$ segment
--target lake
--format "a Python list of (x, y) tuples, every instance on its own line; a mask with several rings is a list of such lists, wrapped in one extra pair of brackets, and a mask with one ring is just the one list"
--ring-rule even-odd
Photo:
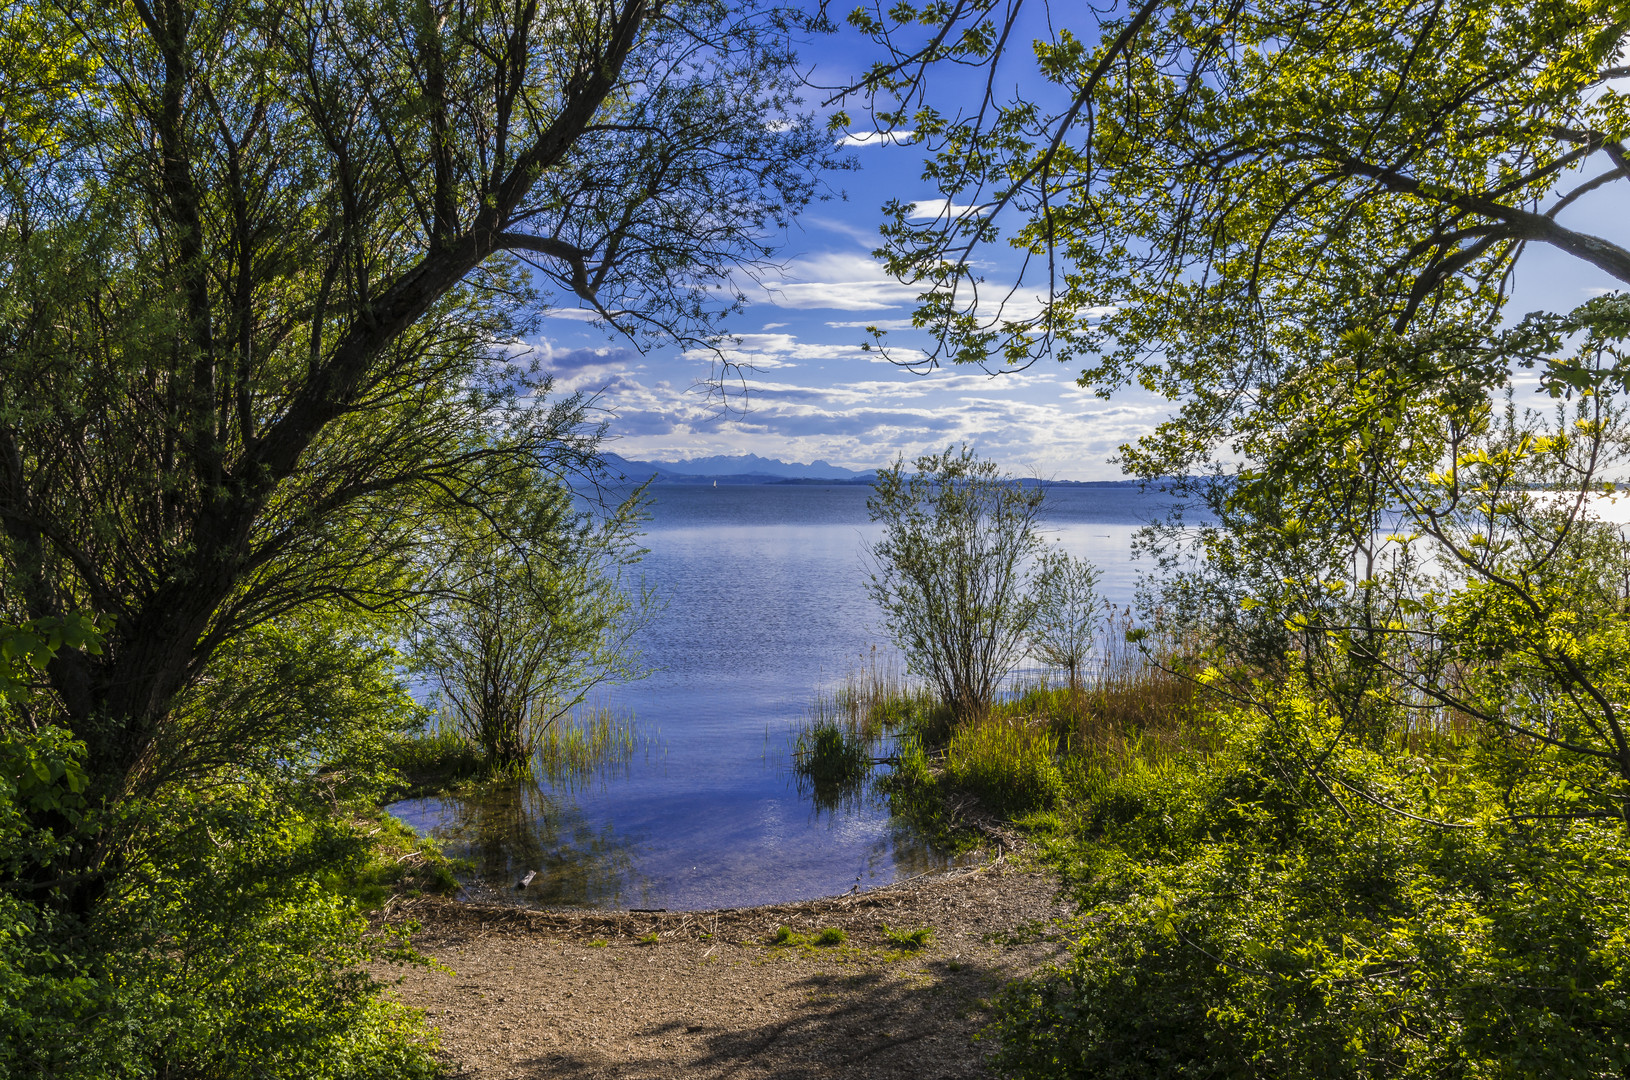
[[(464, 895), (551, 907), (698, 909), (786, 902), (869, 888), (948, 866), (951, 861), (892, 818), (876, 797), (862, 797), (855, 805), (817, 809), (799, 788), (789, 760), (790, 734), (820, 690), (833, 688), (877, 650), (889, 654), (879, 611), (866, 595), (865, 547), (879, 532), (866, 518), (867, 486), (770, 485), (705, 487), (657, 486), (642, 571), (667, 602), (640, 640), (645, 660), (656, 670), (647, 679), (603, 692), (596, 702), (633, 715), (644, 742), (625, 766), (570, 790), (519, 781), (472, 798), (420, 798), (394, 803), (391, 813), (442, 840), (445, 852), (475, 864)], [(1059, 486), (1049, 491), (1046, 534), (1103, 569), (1100, 591), (1115, 603), (1130, 603), (1137, 578), (1129, 547), (1137, 526), (1162, 512), (1163, 499), (1125, 487)], [(540, 873), (524, 893), (512, 887), (528, 869)]]

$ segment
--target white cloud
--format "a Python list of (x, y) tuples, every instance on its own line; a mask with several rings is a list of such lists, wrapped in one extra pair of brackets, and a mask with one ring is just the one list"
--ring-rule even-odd
[(879, 330), (903, 330), (912, 328), (912, 321), (908, 318), (888, 319), (835, 321), (829, 321), (824, 324), (829, 327), (841, 329), (865, 329), (874, 327)]
[(915, 220), (946, 218), (958, 218), (968, 214), (982, 214), (988, 207), (969, 204), (955, 204), (944, 198), (915, 201), (908, 217)]
[(842, 137), (839, 144), (845, 146), (904, 145), (911, 143), (915, 137), (915, 131), (884, 131), (852, 132)]
[(832, 309), (852, 311), (886, 310), (914, 304), (925, 287), (917, 284), (903, 284), (885, 273), (879, 264), (868, 255), (828, 252), (796, 260), (783, 270), (783, 281), (764, 283), (771, 304), (790, 309)]
[[(1119, 475), (1108, 460), (1122, 443), (1137, 439), (1168, 413), (1169, 406), (1149, 395), (1129, 394), (1110, 404), (1072, 387), (1054, 365), (997, 378), (960, 369), (918, 378), (901, 373), (825, 386), (810, 380), (780, 381), (792, 372), (756, 371), (731, 384), (731, 407), (721, 410), (717, 398), (660, 383), (648, 386), (631, 377), (609, 386), (600, 403), (613, 414), (611, 429), (616, 451), (626, 457), (666, 459), (749, 452), (790, 460), (822, 460), (862, 469), (965, 441), (1012, 472), (1066, 479), (1110, 479)], [(788, 335), (759, 335), (763, 340), (744, 340), (743, 351), (776, 356), (831, 349), (794, 340)]]
[(862, 358), (865, 354), (858, 345), (801, 342), (794, 335), (783, 333), (737, 334), (735, 343), (725, 343), (717, 352), (703, 348), (689, 350), (683, 355), (689, 359), (716, 360), (761, 370), (793, 367), (799, 361), (850, 360)]

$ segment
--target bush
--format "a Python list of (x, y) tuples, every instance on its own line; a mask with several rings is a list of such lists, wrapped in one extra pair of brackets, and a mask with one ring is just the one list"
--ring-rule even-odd
[[(389, 772), (380, 765), (387, 739), (418, 716), (392, 675), (386, 650), (350, 651), (336, 634), (311, 634), (300, 649), (297, 628), (257, 632), (258, 656), (230, 652), (179, 727), (193, 762), (207, 762), (229, 735), (249, 727), (290, 734), (282, 743), (238, 746), (234, 765), (204, 766), (111, 805), (92, 805), (85, 796), (84, 744), (36, 718), (49, 713), (49, 700), (15, 670), (0, 670), (0, 883), (0, 1077), (99, 1078), (107, 1077), (312, 1078), (335, 1080), (433, 1076), (431, 1036), (416, 1013), (380, 999), (380, 985), (362, 969), (371, 962), (412, 957), (401, 940), (371, 934), (353, 890), (366, 891), (372, 845), (342, 812), (344, 798), (381, 790)], [(98, 890), (65, 895), (80, 879), (63, 867), (103, 842)], [(285, 687), (266, 677), (291, 666), (324, 676)], [(0, 662), (19, 637), (0, 626)]]
[(1235, 734), (1217, 754), (1090, 777), (1097, 794), (1076, 842), (1056, 850), (1067, 885), (1091, 918), (1064, 968), (1020, 983), (1001, 1001), (995, 1026), (999, 1072), (1012, 1077), (1263, 1077), (1301, 1078), (1617, 1076), (1630, 1058), (1630, 1008), (1621, 989), (1630, 978), (1630, 869), (1623, 858), (1623, 823), (1533, 815), (1513, 820), (1481, 746), (1467, 745), (1433, 758), (1376, 752), (1335, 740), (1341, 726), (1298, 693), (1285, 692), (1267, 718), (1238, 712), (1219, 719)]
[(1000, 684), (1022, 656), (1034, 605), (1024, 591), (1026, 564), (1040, 544), (1035, 527), (1045, 495), (1039, 488), (1020, 486), (1001, 474), (994, 463), (977, 459), (968, 448), (918, 458), (909, 474), (902, 460), (880, 472), (867, 506), (871, 519), (882, 525), (882, 537), (870, 548), (875, 567), (868, 587), (912, 670), (928, 679), (960, 721), (984, 716), (995, 699)]

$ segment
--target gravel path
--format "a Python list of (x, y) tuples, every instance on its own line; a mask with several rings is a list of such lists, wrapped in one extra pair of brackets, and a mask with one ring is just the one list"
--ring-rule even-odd
[[(1050, 877), (1001, 865), (922, 879), (858, 895), (791, 905), (685, 914), (549, 914), (425, 899), (395, 908), (387, 917), (419, 919), (418, 948), (453, 971), (382, 969), (400, 1000), (425, 1010), (459, 1076), (487, 1080), (575, 1077), (658, 1078), (955, 1078), (983, 1076), (982, 1049), (972, 1038), (987, 1019), (986, 1004), (1003, 983), (1062, 955), (1061, 906)], [(845, 932), (840, 945), (769, 944), (782, 925), (809, 939), (830, 926)], [(933, 942), (920, 950), (901, 949), (889, 940), (883, 926), (899, 931), (931, 926)]]

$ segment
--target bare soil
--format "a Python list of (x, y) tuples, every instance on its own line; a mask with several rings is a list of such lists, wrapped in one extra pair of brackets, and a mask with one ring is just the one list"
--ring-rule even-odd
[[(685, 913), (553, 913), (425, 899), (394, 906), (386, 918), (419, 920), (415, 944), (450, 971), (383, 969), (400, 1001), (424, 1009), (457, 1076), (485, 1080), (529, 1080), (542, 1077), (693, 1078), (963, 1078), (983, 1075), (986, 1047), (973, 1039), (988, 1017), (988, 1002), (1004, 983), (1061, 955), (1065, 912), (1049, 876), (999, 863), (974, 870), (919, 879), (861, 894), (791, 905)], [(841, 945), (770, 944), (782, 925), (809, 939), (828, 927), (844, 931)], [(932, 927), (932, 943), (916, 951), (890, 942), (884, 926), (897, 931)]]

